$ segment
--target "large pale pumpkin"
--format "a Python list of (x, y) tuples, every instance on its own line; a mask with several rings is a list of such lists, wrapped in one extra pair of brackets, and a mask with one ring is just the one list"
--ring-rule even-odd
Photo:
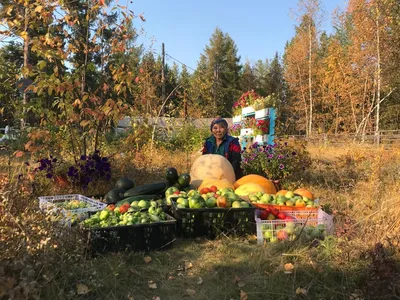
[(276, 190), (275, 186), (271, 181), (264, 177), (256, 174), (249, 174), (239, 179), (234, 183), (234, 187), (235, 189), (246, 183), (255, 183), (263, 187), (265, 191), (265, 193), (271, 194), (275, 194)]
[(230, 162), (224, 157), (220, 155), (214, 154), (206, 154), (197, 158), (192, 165), (190, 172), (191, 180), (191, 185), (196, 188), (200, 186), (202, 182), (205, 178), (211, 179), (212, 178), (217, 180), (224, 179), (228, 180), (232, 185), (235, 181), (235, 175), (234, 170)]
[(235, 188), (235, 194), (236, 194), (240, 196), (246, 196), (259, 192), (265, 193), (266, 192), (264, 188), (260, 185), (255, 183), (245, 183), (237, 188), (236, 190)]
[(215, 186), (220, 190), (224, 188), (234, 188), (232, 183), (229, 182), (226, 178), (220, 179), (209, 178), (205, 178), (202, 182), (198, 189), (199, 191), (203, 188), (210, 188), (211, 186)]

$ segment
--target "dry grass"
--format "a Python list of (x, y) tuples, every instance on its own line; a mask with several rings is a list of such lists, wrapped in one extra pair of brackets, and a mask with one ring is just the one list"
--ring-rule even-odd
[[(0, 219), (1, 235), (5, 239), (8, 234), (11, 250), (24, 264), (19, 264), (14, 260), (7, 260), (1, 251), (0, 280), (0, 295), (13, 293), (15, 299), (24, 298), (24, 293), (44, 299), (158, 299), (239, 299), (246, 294), (249, 299), (358, 299), (399, 299), (400, 295), (400, 205), (400, 149), (389, 150), (350, 146), (338, 148), (309, 148), (313, 161), (312, 169), (304, 174), (302, 184), (315, 192), (319, 197), (323, 206), (331, 209), (335, 215), (336, 235), (324, 240), (319, 244), (306, 245), (298, 243), (258, 246), (252, 236), (245, 239), (222, 238), (214, 241), (200, 240), (178, 240), (170, 250), (150, 253), (152, 261), (147, 264), (143, 259), (144, 253), (122, 253), (105, 255), (92, 258), (83, 252), (84, 246), (78, 232), (63, 233), (63, 229), (55, 227), (41, 215), (35, 214), (37, 203), (31, 193), (29, 181), (14, 181), (14, 185), (5, 185), (15, 196), (8, 199), (13, 202), (14, 210)], [(184, 153), (173, 154), (162, 150), (152, 151), (148, 149), (140, 154), (130, 155), (117, 155), (114, 160), (115, 176), (126, 175), (136, 179), (139, 184), (162, 180), (166, 166), (175, 166), (180, 173), (189, 171), (190, 163), (199, 153), (188, 156)], [(295, 269), (289, 274), (284, 273), (285, 263), (292, 263)], [(79, 283), (90, 290), (79, 295)], [(26, 237), (30, 240), (30, 251), (26, 247)], [(21, 228), (25, 229), (26, 236), (20, 236)], [(12, 161), (17, 167), (22, 161)], [(149, 281), (156, 283), (156, 289), (151, 285)], [(44, 242), (49, 235), (51, 240)], [(15, 174), (22, 170), (16, 168)]]

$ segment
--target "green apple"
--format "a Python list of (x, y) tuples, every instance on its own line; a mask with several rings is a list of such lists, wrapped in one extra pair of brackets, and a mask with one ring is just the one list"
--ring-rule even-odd
[(288, 191), (287, 193), (286, 191), (285, 197), (290, 199), (291, 198), (292, 198), (296, 195), (292, 192), (294, 191)]
[(192, 196), (200, 194), (197, 190), (190, 190), (187, 194), (188, 196)]
[(285, 202), (286, 206), (293, 206), (294, 204), (295, 203), (291, 200), (288, 200)]
[(255, 195), (259, 198), (263, 196), (264, 195), (263, 192), (256, 192)]
[(241, 204), (240, 201), (234, 201), (232, 204), (232, 208), (241, 208)]
[(233, 189), (229, 188), (224, 188), (219, 191), (221, 191), (221, 195), (223, 195), (228, 192), (233, 192)]
[(231, 202), (235, 201), (239, 201), (240, 199), (239, 195), (235, 194), (233, 191), (229, 191), (225, 193), (224, 192), (224, 196), (228, 198), (230, 201), (231, 199)]
[(206, 201), (206, 204), (208, 208), (212, 208), (216, 207), (216, 198), (212, 196), (213, 197), (209, 197)]
[(305, 196), (302, 197), (302, 198), (304, 202), (307, 202), (312, 201), (312, 200)]
[(179, 197), (176, 201), (177, 203), (185, 206), (186, 208), (188, 205), (188, 200), (187, 198)]
[(264, 238), (267, 239), (271, 239), (273, 236), (273, 230), (268, 229), (270, 230), (265, 230), (263, 234)]
[(242, 208), (245, 208), (250, 207), (249, 203), (248, 203), (245, 201), (241, 201), (240, 203)]
[(278, 238), (273, 236), (273, 237), (270, 238), (270, 243), (277, 243), (278, 242)]
[(202, 194), (201, 197), (205, 200), (206, 200), (210, 197), (206, 194)]
[(272, 199), (271, 195), (267, 194), (263, 194), (265, 195), (262, 195), (260, 199), (261, 199), (263, 203), (269, 203)]
[(255, 196), (253, 195), (249, 197), (249, 200), (252, 202), (257, 202), (259, 199)]

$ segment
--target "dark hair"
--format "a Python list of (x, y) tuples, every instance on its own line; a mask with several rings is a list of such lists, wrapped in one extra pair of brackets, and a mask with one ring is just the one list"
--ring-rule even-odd
[(228, 124), (226, 120), (220, 117), (215, 118), (211, 123), (210, 128), (211, 132), (212, 130), (212, 129), (215, 124), (219, 124), (223, 125), (227, 128), (228, 128)]

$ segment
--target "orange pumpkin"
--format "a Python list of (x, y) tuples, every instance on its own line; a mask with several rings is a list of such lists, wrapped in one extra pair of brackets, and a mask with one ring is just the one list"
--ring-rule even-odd
[(280, 195), (285, 196), (285, 194), (289, 191), (287, 190), (279, 190), (276, 194), (276, 195)]
[(293, 192), (294, 194), (309, 198), (309, 199), (314, 200), (314, 196), (310, 191), (305, 188), (301, 188), (297, 189)]
[(254, 183), (259, 185), (263, 187), (265, 191), (265, 193), (271, 194), (275, 194), (276, 190), (275, 186), (271, 181), (264, 177), (256, 174), (249, 174), (237, 180), (234, 184), (234, 188), (236, 189), (242, 185), (249, 183)]

